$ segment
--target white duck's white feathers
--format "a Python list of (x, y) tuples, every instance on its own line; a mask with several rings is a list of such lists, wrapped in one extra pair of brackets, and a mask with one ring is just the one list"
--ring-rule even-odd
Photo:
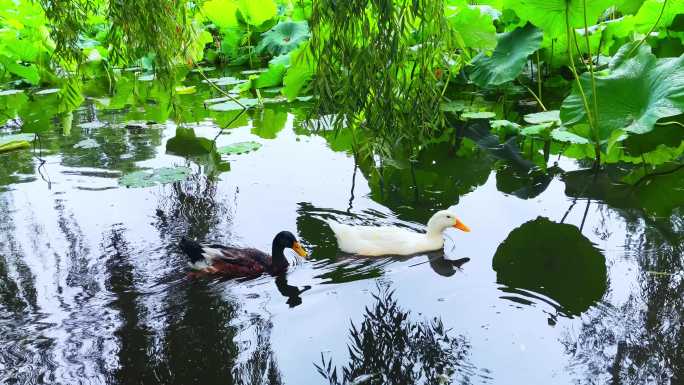
[(437, 213), (431, 218), (428, 224), (426, 233), (421, 233), (394, 226), (355, 226), (342, 224), (334, 222), (328, 222), (337, 239), (339, 248), (346, 253), (370, 256), (395, 255), (408, 255), (441, 249), (444, 244), (442, 233), (446, 228), (451, 227), (460, 222), (452, 212), (444, 210)]

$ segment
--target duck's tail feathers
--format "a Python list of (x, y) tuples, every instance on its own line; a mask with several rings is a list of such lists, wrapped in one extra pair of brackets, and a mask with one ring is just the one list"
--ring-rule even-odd
[(205, 260), (203, 247), (198, 243), (183, 237), (179, 243), (180, 248), (189, 258), (191, 263), (194, 263)]

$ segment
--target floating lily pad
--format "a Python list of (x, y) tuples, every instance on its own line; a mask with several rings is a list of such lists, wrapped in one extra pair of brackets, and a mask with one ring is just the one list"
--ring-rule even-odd
[(247, 141), (245, 142), (240, 142), (234, 143), (230, 145), (221, 147), (217, 149), (217, 153), (228, 155), (236, 155), (245, 154), (250, 152), (255, 151), (262, 147), (260, 143), (252, 141)]
[(58, 88), (48, 88), (50, 89), (45, 89), (35, 92), (35, 95), (44, 95), (56, 93), (60, 91), (60, 89)]
[(589, 144), (590, 142), (588, 139), (563, 129), (556, 129), (551, 132), (551, 137), (555, 140), (562, 142), (565, 142), (575, 144)]
[(465, 113), (461, 115), (461, 118), (466, 119), (491, 119), (496, 117), (496, 114), (492, 112), (488, 112), (484, 111), (485, 112), (471, 112)]
[(499, 129), (503, 128), (512, 130), (517, 132), (521, 127), (518, 123), (512, 122), (508, 120), (494, 120), (490, 122), (490, 125), (492, 129)]
[(119, 184), (126, 187), (137, 188), (152, 187), (158, 185), (171, 183), (186, 179), (191, 172), (190, 168), (184, 167), (167, 167), (158, 169), (139, 171), (127, 174), (120, 178)]
[(11, 135), (0, 136), (0, 153), (3, 153), (21, 149), (30, 148), (30, 142), (34, 140), (34, 134), (15, 134)]
[(22, 90), (14, 89), (9, 89), (11, 90), (6, 90), (0, 91), (0, 96), (12, 95), (22, 93), (24, 92)]
[[(207, 108), (211, 110), (218, 111), (229, 111), (240, 110), (244, 108), (237, 103), (237, 102), (231, 100), (221, 103), (213, 104)], [(239, 99), (239, 102), (243, 104), (246, 108), (250, 108), (255, 106), (259, 103), (257, 99), (242, 98), (244, 99)]]
[(179, 86), (175, 88), (176, 95), (177, 94), (181, 95), (194, 94), (196, 91), (196, 87), (194, 86)]
[(246, 82), (246, 80), (232, 77), (222, 77), (220, 78), (214, 78), (208, 79), (201, 81), (204, 83), (208, 83), (210, 82), (218, 86), (222, 86), (240, 84)]
[(260, 68), (262, 69), (245, 70), (240, 72), (240, 74), (248, 76), (249, 75), (253, 75), (262, 73), (268, 71), (268, 68)]
[(547, 123), (542, 123), (530, 126), (523, 128), (520, 132), (521, 135), (526, 136), (535, 136), (540, 135), (544, 133), (550, 129), (555, 124), (550, 122), (545, 122)]
[(440, 104), (440, 109), (441, 111), (450, 112), (460, 112), (466, 110), (467, 106), (465, 101), (461, 100), (457, 100), (449, 102)]
[(137, 78), (137, 80), (142, 81), (152, 81), (155, 79), (155, 75), (153, 74), (149, 74), (147, 75), (142, 75)]
[(97, 129), (106, 126), (106, 124), (102, 122), (98, 121), (94, 121), (90, 122), (87, 122), (79, 124), (78, 127), (85, 129)]
[(532, 124), (536, 124), (547, 123), (551, 122), (560, 124), (560, 110), (552, 110), (551, 111), (547, 111), (536, 113), (529, 114), (525, 115), (524, 119), (526, 123)]
[(98, 142), (91, 138), (87, 139), (86, 139), (79, 142), (74, 145), (74, 148), (87, 149), (91, 149), (100, 147), (100, 145)]

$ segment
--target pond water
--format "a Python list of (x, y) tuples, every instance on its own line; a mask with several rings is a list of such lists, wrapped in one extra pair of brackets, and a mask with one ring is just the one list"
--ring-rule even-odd
[[(67, 119), (58, 119), (56, 93), (28, 97), (1, 133), (41, 132), (35, 149), (0, 156), (0, 384), (329, 384), (322, 372), (347, 370), (356, 383), (382, 383), (383, 375), (397, 383), (550, 384), (675, 384), (683, 380), (683, 301), (684, 170), (652, 178), (632, 189), (613, 182), (618, 167), (596, 175), (561, 157), (549, 172), (534, 171), (513, 147), (491, 145), (482, 121), (466, 127), (466, 138), (458, 151), (441, 144), (427, 146), (412, 167), (378, 169), (354, 162), (344, 135), (312, 134), (306, 123), (307, 102), (265, 104), (234, 119), (238, 113), (206, 110), (203, 100), (221, 96), (194, 76), (197, 92), (180, 97), (186, 124), (159, 122), (164, 104), (148, 94), (151, 83), (137, 82), (134, 89), (120, 88), (112, 97), (94, 87), (85, 103)], [(264, 277), (246, 281), (189, 278), (187, 262), (176, 246), (182, 236), (230, 245), (248, 245), (268, 251), (274, 235), (280, 230), (294, 231), (311, 254), (310, 260), (296, 260), (285, 278)], [(447, 229), (445, 253), (402, 258), (353, 258), (339, 253), (326, 218), (348, 223), (393, 224), (420, 229), (434, 211), (451, 207), (472, 230), (469, 234)], [(185, 181), (143, 188), (122, 188), (118, 178), (135, 170), (185, 166), (192, 171)], [(196, 138), (216, 139), (217, 147), (245, 141), (257, 141), (263, 147), (245, 154), (222, 155), (189, 149), (207, 142)], [(131, 94), (144, 102), (130, 106)], [(468, 263), (448, 262), (469, 257)]]

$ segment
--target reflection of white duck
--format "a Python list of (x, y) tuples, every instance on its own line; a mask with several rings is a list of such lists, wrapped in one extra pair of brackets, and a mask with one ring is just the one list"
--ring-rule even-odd
[(450, 211), (444, 210), (435, 213), (427, 223), (427, 233), (420, 233), (394, 226), (358, 226), (346, 225), (333, 222), (328, 222), (337, 239), (339, 248), (344, 252), (354, 254), (369, 256), (394, 255), (409, 255), (442, 249), (444, 243), (442, 232), (451, 226), (466, 232), (471, 230)]

